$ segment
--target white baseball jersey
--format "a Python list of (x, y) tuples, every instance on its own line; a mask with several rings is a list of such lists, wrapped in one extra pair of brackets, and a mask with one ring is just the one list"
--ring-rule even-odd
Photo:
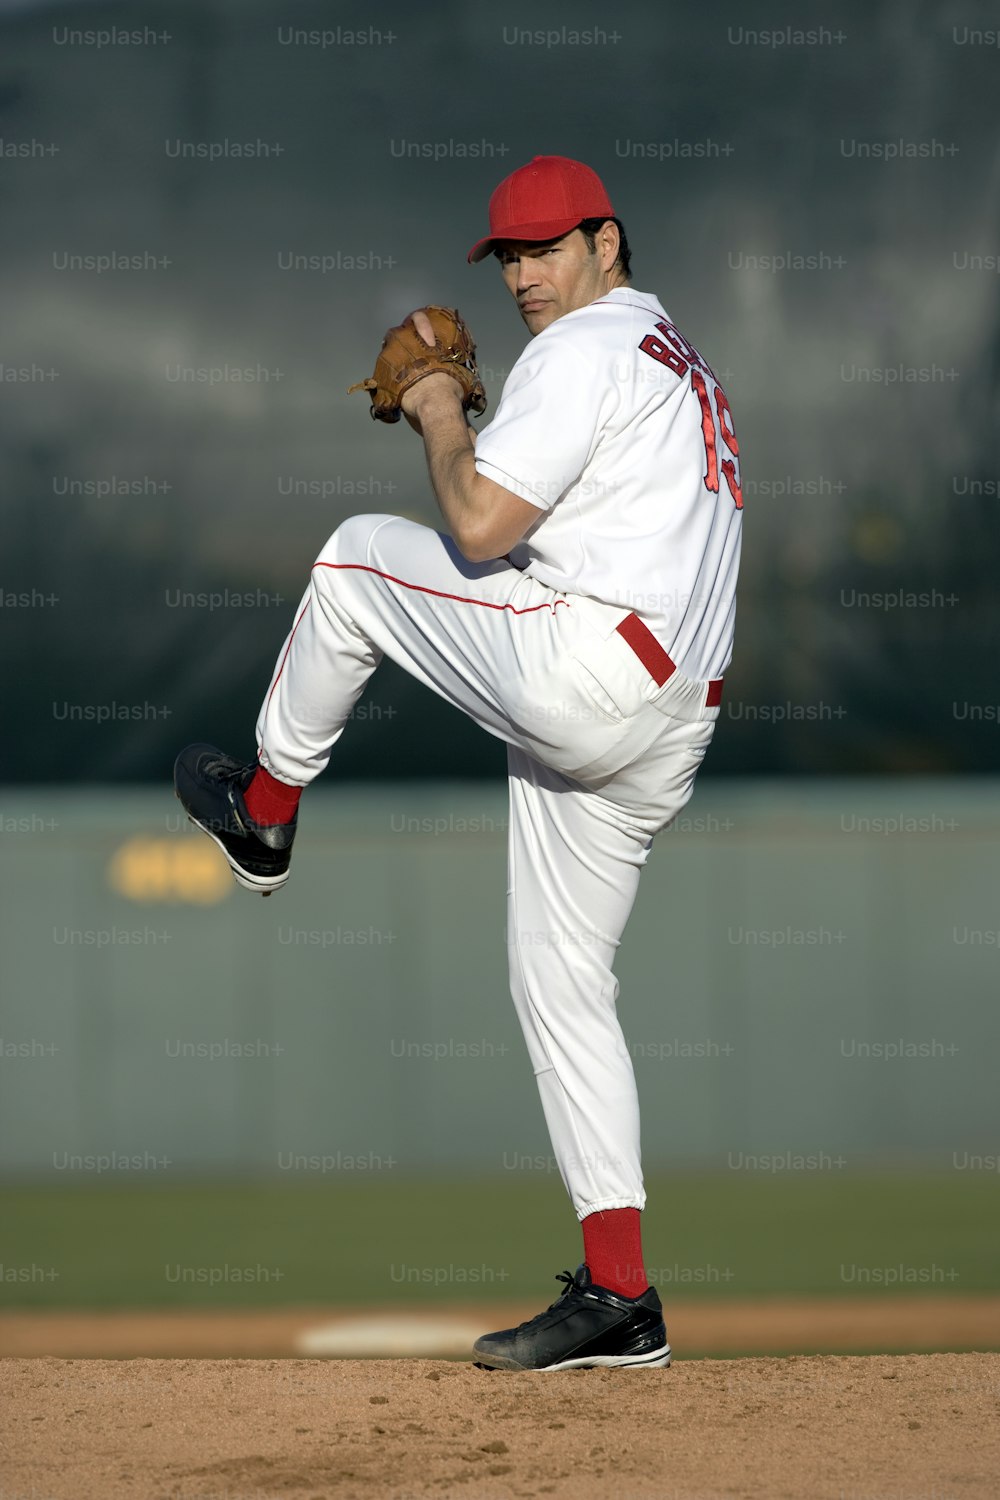
[(509, 556), (513, 564), (541, 582), (567, 593), (585, 595), (638, 613), (682, 672), (694, 679), (721, 678), (732, 656), (742, 511), (738, 447), (726, 398), (710, 367), (675, 328), (656, 296), (620, 286), (587, 306), (560, 317), (530, 341), (508, 376), (494, 419), (476, 437), (476, 470), (539, 508), (541, 516)]

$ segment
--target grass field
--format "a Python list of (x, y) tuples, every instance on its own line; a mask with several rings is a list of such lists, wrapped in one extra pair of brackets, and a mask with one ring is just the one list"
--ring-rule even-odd
[[(52, 1187), (10, 1185), (0, 1191), (0, 1303), (11, 1309), (324, 1304), (425, 1300), (531, 1298), (562, 1267), (573, 1268), (582, 1257), (582, 1238), (560, 1183), (551, 1180), (347, 1181), (326, 1178), (264, 1183)], [(1000, 1291), (1000, 1181), (978, 1174), (844, 1176), (814, 1173), (783, 1177), (679, 1175), (648, 1179), (644, 1239), (649, 1277), (674, 1298), (744, 1298), (785, 1295), (979, 1294)]]

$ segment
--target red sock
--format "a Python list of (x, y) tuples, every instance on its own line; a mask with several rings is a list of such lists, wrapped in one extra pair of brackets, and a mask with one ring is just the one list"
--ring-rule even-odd
[(264, 768), (259, 766), (252, 781), (244, 794), (244, 800), (251, 818), (257, 823), (265, 826), (290, 822), (295, 815), (303, 788), (291, 786), (276, 779)]
[(582, 1220), (584, 1240), (584, 1257), (594, 1284), (631, 1298), (641, 1295), (649, 1285), (644, 1268), (641, 1242), (640, 1209), (632, 1207), (594, 1212)]

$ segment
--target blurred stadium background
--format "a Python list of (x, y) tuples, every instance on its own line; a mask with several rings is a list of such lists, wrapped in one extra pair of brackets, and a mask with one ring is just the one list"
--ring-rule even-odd
[[(321, 784), (309, 790), (292, 885), (266, 907), (238, 893), (207, 842), (186, 832), (170, 789), (173, 754), (195, 737), (250, 755), (255, 713), (314, 555), (342, 518), (385, 509), (437, 524), (418, 443), (406, 429), (375, 430), (347, 385), (367, 373), (382, 329), (424, 301), (456, 302), (473, 328), (493, 406), (524, 337), (494, 270), (464, 264), (497, 180), (538, 152), (581, 156), (603, 174), (634, 249), (634, 285), (654, 292), (724, 378), (745, 459), (746, 532), (737, 643), (716, 741), (688, 813), (657, 842), (620, 955), (621, 1012), (643, 1100), (647, 1256), (671, 1307), (839, 1304), (847, 1332), (808, 1318), (766, 1342), (758, 1324), (710, 1339), (696, 1316), (682, 1352), (811, 1347), (1000, 1347), (997, 850), (996, 455), (1000, 353), (1000, 184), (991, 6), (837, 3), (802, 41), (732, 4), (680, 15), (628, 0), (587, 44), (558, 6), (504, 10), (264, 3), (0, 4), (0, 231), (3, 525), (0, 636), (7, 724), (0, 748), (0, 1347), (24, 1348), (29, 1314), (47, 1328), (32, 1349), (65, 1353), (69, 1315), (154, 1310), (341, 1308), (516, 1302), (532, 1311), (580, 1249), (505, 986), (504, 945), (505, 750), (386, 662)], [(853, 1323), (855, 1303), (896, 1300), (903, 1321)]]

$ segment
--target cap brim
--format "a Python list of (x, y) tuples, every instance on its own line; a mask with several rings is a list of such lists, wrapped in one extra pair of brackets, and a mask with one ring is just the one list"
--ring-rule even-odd
[(569, 233), (580, 221), (579, 217), (568, 220), (564, 219), (543, 224), (535, 223), (509, 226), (502, 234), (488, 236), (476, 242), (468, 254), (467, 259), (468, 263), (476, 263), (487, 257), (497, 245), (505, 241), (542, 242), (559, 238)]

